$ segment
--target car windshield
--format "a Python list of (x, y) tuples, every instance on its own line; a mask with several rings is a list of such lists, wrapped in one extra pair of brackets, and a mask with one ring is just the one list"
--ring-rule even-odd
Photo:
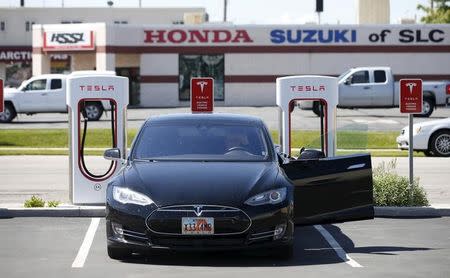
[(268, 145), (262, 127), (251, 125), (207, 123), (184, 123), (156, 124), (145, 125), (135, 145), (133, 152), (133, 159), (166, 160), (232, 161), (264, 161), (269, 159)]
[(345, 72), (338, 76), (338, 80), (340, 80), (345, 76), (352, 70), (350, 69), (346, 71)]

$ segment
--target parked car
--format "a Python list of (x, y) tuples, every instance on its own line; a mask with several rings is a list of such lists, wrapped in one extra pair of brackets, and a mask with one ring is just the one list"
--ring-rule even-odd
[[(423, 151), (428, 156), (433, 156), (450, 157), (450, 116), (449, 118), (429, 121), (415, 124), (413, 126), (413, 149), (416, 151)], [(409, 127), (407, 126), (402, 129), (400, 136), (397, 137), (398, 149), (407, 150), (409, 145)]]
[[(390, 108), (399, 106), (399, 87), (398, 82), (394, 82), (394, 77), (390, 67), (358, 67), (350, 69), (338, 77), (339, 89), (339, 99), (338, 108)], [(450, 106), (450, 81), (423, 81), (423, 113), (416, 116), (429, 117), (437, 106)], [(297, 103), (299, 108), (305, 110), (312, 109), (316, 115), (321, 115), (320, 104), (318, 101), (299, 101)], [(420, 79), (420, 74), (416, 76)]]
[[(25, 81), (17, 88), (4, 88), (4, 112), (0, 114), (0, 123), (6, 123), (11, 122), (20, 112), (29, 115), (39, 113), (63, 113), (67, 112), (66, 99), (66, 80), (67, 76), (62, 74), (47, 74), (33, 77)], [(102, 115), (104, 110), (110, 109), (108, 102), (92, 101), (85, 104), (85, 109), (86, 115), (89, 120), (98, 120)]]
[[(155, 249), (180, 250), (219, 250), (258, 249), (277, 256), (290, 257), (293, 251), (294, 224), (332, 223), (373, 218), (373, 197), (371, 159), (369, 154), (364, 154), (336, 157), (314, 157), (305, 151), (296, 159), (287, 159), (276, 151), (267, 128), (261, 119), (249, 116), (225, 114), (178, 114), (150, 118), (142, 126), (134, 142), (125, 166), (108, 185), (106, 195), (106, 223), (108, 255), (114, 259), (122, 259), (136, 252), (148, 252)], [(120, 149), (108, 149), (104, 155), (106, 159), (120, 160)]]

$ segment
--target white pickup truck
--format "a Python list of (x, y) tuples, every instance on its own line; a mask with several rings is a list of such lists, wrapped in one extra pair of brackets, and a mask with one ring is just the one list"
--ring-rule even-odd
[[(339, 91), (339, 108), (390, 108), (399, 106), (399, 87), (398, 82), (394, 82), (394, 77), (389, 67), (358, 67), (350, 69), (338, 77)], [(423, 113), (416, 116), (429, 117), (437, 106), (445, 106), (450, 105), (450, 81), (423, 81)], [(319, 102), (298, 101), (298, 105), (300, 109), (312, 109), (316, 115), (321, 115), (321, 110)]]
[[(67, 75), (57, 74), (48, 74), (34, 77), (25, 81), (17, 88), (5, 88), (4, 93), (4, 112), (0, 114), (0, 123), (6, 123), (10, 122), (16, 117), (18, 113), (22, 113), (30, 115), (37, 113), (67, 113), (66, 98), (66, 83)], [(110, 110), (109, 103), (97, 101), (99, 102), (86, 102), (85, 107), (86, 116), (90, 120), (98, 120), (102, 115), (104, 110)]]

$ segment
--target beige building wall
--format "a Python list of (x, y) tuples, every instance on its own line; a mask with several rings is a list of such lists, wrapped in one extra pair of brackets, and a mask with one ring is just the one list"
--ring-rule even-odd
[(71, 71), (89, 70), (93, 70), (96, 66), (96, 54), (94, 53), (78, 53), (76, 54), (72, 54), (71, 57)]
[(140, 54), (116, 54), (116, 60), (115, 64), (116, 68), (127, 67), (140, 67)]
[(357, 0), (357, 24), (390, 24), (390, 0)]

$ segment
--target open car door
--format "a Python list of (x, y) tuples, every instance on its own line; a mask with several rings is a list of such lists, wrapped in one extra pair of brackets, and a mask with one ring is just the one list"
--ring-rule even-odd
[(354, 155), (333, 157), (316, 159), (292, 160), (285, 164), (281, 165), (289, 179), (291, 180), (294, 186), (294, 204), (295, 220), (296, 224), (310, 224), (340, 222), (356, 220), (371, 219), (374, 217), (373, 203), (373, 192), (371, 158), (369, 154), (358, 154)]

